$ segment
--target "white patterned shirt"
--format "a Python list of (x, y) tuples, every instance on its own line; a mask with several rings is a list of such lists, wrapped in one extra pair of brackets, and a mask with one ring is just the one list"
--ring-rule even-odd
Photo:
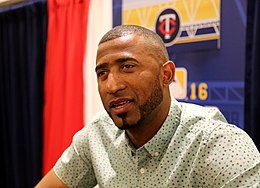
[(260, 187), (260, 154), (249, 136), (242, 130), (234, 125), (228, 124), (222, 114), (215, 108), (207, 108), (192, 104), (182, 103), (173, 100), (171, 106), (168, 116), (160, 129), (154, 137), (141, 148), (135, 149), (129, 140), (124, 131), (118, 129), (110, 118), (105, 112), (95, 117), (92, 123), (86, 126), (74, 136), (72, 144), (62, 155), (54, 167), (55, 174), (67, 185), (71, 187), (93, 187), (98, 184), (100, 188), (126, 188), (130, 187), (137, 188), (154, 188), (167, 187), (171, 188), (192, 187), (212, 187), (216, 188), (225, 187)]

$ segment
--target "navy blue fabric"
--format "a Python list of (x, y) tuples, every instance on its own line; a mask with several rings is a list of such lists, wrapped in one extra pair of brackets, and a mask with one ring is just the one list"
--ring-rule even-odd
[(42, 166), (42, 151), (43, 89), (45, 58), (47, 30), (47, 0), (34, 0), (9, 6), (9, 7), (0, 8), (0, 153), (0, 169), (2, 172), (0, 183), (1, 187), (33, 187), (40, 179), (42, 175), (41, 164)]
[(249, 0), (248, 3), (247, 29), (247, 38), (246, 55), (246, 59), (245, 92), (245, 130), (251, 137), (254, 141), (260, 151), (260, 86), (260, 28), (260, 0)]

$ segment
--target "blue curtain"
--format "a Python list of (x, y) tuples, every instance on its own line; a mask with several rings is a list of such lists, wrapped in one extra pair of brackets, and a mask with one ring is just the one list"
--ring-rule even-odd
[(260, 0), (249, 0), (248, 2), (247, 30), (247, 34), (246, 57), (246, 64), (245, 87), (245, 130), (251, 137), (254, 141), (260, 151), (260, 86), (260, 28)]
[(43, 87), (45, 60), (46, 34), (47, 32), (47, 4), (46, 0), (36, 0), (14, 5), (8, 7), (0, 8), (0, 127), (0, 149), (0, 169), (2, 172), (0, 183), (1, 187), (8, 187), (12, 188), (19, 187), (32, 187), (41, 179), (42, 151), (42, 141)]

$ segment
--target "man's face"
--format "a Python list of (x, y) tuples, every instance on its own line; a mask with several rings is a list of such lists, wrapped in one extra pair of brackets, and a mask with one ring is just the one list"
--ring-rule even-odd
[(98, 82), (98, 88), (104, 107), (116, 125), (121, 129), (128, 129), (133, 128), (153, 120), (154, 113), (160, 113), (160, 105), (163, 99), (163, 92), (161, 84), (160, 71), (161, 71), (160, 66), (156, 57), (156, 52), (149, 49), (143, 38), (132, 35), (121, 37), (101, 44), (98, 49), (97, 56), (96, 70)]

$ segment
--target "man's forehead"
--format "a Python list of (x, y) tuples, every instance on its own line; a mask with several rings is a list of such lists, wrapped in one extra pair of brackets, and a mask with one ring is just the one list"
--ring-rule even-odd
[(125, 35), (112, 39), (100, 44), (99, 47), (104, 45), (105, 44), (122, 43), (120, 44), (128, 43), (135, 39), (135, 40), (137, 39), (139, 40), (144, 37), (141, 36), (136, 34), (128, 34), (126, 35)]
[(97, 53), (97, 59), (105, 55), (116, 52), (116, 53), (120, 52), (123, 53), (123, 51), (133, 49), (140, 49), (142, 45), (143, 44), (144, 44), (141, 38), (142, 37), (131, 35), (126, 35), (128, 36), (124, 36), (102, 43), (98, 46)]

